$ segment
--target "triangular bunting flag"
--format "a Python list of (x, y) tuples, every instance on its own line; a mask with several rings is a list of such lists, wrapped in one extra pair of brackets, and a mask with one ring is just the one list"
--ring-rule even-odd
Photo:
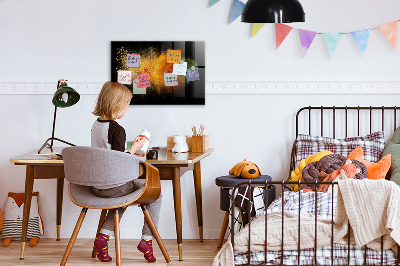
[(317, 33), (317, 32), (310, 31), (299, 29), (300, 43), (301, 41), (302, 51), (302, 57), (304, 58), (307, 52), (315, 37)]
[(209, 7), (211, 7), (215, 4), (221, 0), (210, 0)]
[(278, 49), (278, 48), (290, 32), (292, 29), (293, 28), (284, 24), (279, 23), (275, 23), (276, 41), (276, 49)]
[(383, 34), (394, 49), (396, 50), (397, 46), (397, 37), (398, 25), (398, 21), (392, 21), (394, 22), (387, 23), (378, 27)]
[(231, 23), (235, 20), (241, 15), (245, 5), (244, 3), (238, 0), (234, 0), (233, 3), (231, 14), (230, 18), (229, 23)]
[(253, 23), (252, 26), (252, 33), (251, 38), (253, 38), (266, 23)]
[(351, 32), (352, 35), (357, 44), (361, 51), (363, 55), (365, 54), (368, 44), (369, 37), (370, 33), (370, 29), (365, 29), (367, 30), (357, 31)]
[(336, 51), (339, 41), (340, 38), (342, 34), (338, 33), (325, 33), (323, 35), (327, 48), (331, 58), (333, 57), (335, 51)]

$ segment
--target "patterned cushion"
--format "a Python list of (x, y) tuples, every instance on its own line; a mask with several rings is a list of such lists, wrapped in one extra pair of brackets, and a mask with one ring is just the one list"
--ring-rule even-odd
[(380, 160), (384, 147), (384, 135), (383, 131), (379, 131), (370, 134), (363, 137), (354, 137), (342, 139), (335, 139), (327, 137), (312, 136), (308, 135), (299, 134), (296, 140), (295, 155), (295, 164), (297, 165), (303, 159), (316, 153), (324, 150), (328, 150), (334, 153), (339, 154), (346, 156), (354, 149), (358, 146), (361, 146), (364, 151), (364, 159), (372, 162), (376, 162)]

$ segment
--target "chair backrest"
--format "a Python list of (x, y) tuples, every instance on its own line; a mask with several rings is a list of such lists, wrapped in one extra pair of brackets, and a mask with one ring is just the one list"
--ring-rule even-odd
[(62, 153), (64, 164), (65, 179), (72, 183), (80, 185), (101, 187), (104, 186), (116, 186), (120, 185), (139, 177), (139, 163), (144, 161), (144, 159), (123, 152), (94, 147), (88, 147), (77, 146), (73, 147), (63, 148)]

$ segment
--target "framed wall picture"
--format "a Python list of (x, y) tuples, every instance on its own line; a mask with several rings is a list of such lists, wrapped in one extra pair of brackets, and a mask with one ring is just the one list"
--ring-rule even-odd
[(201, 41), (113, 41), (111, 44), (111, 81), (116, 81), (125, 85), (132, 91), (133, 95), (131, 104), (140, 105), (205, 105), (205, 42)]

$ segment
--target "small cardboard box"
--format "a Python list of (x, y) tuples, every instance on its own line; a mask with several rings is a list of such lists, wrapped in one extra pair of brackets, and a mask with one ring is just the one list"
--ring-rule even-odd
[(192, 147), (191, 151), (194, 152), (204, 152), (208, 150), (209, 148), (209, 135), (203, 135), (201, 136), (192, 136), (192, 142), (191, 140)]
[[(175, 145), (174, 141), (173, 140), (176, 135), (174, 135), (167, 138), (167, 151), (172, 151), (172, 149)], [(192, 136), (186, 136), (186, 141), (189, 147), (189, 151), (192, 151)]]

